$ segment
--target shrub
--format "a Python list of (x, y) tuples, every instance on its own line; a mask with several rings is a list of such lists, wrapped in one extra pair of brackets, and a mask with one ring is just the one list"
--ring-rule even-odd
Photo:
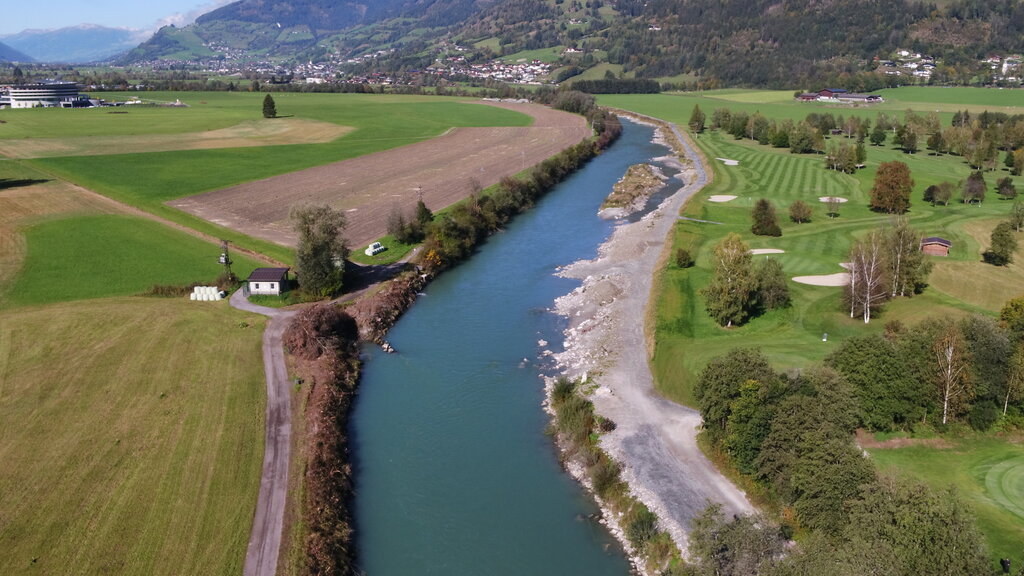
[(627, 538), (634, 547), (641, 550), (657, 533), (657, 518), (653, 513), (641, 504), (636, 507), (625, 529)]
[(678, 248), (675, 257), (675, 262), (677, 267), (683, 269), (691, 267), (694, 265), (694, 259), (689, 250), (682, 248)]

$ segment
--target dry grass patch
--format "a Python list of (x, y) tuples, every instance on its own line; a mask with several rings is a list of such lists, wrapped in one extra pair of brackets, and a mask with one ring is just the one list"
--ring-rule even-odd
[(240, 574), (255, 506), (263, 447), (264, 380), (260, 346), (264, 320), (219, 304), (157, 299), (120, 298), (0, 312), (0, 481), (0, 574)]
[[(938, 290), (966, 303), (997, 313), (1007, 301), (1020, 295), (1024, 290), (1024, 248), (1020, 248), (1015, 255), (1013, 263), (1003, 267), (987, 264), (981, 261), (981, 252), (988, 248), (992, 229), (1002, 220), (998, 219), (985, 219), (966, 222), (963, 226), (964, 232), (971, 237), (977, 247), (977, 252), (970, 254), (971, 260), (946, 260), (940, 257), (932, 259), (935, 265), (929, 277), (929, 283)], [(1024, 247), (1024, 233), (1017, 233), (1018, 243)]]
[(169, 151), (325, 143), (330, 142), (352, 131), (351, 127), (320, 121), (298, 118), (276, 118), (250, 121), (226, 128), (201, 132), (177, 134), (159, 134), (120, 136), (85, 136), (77, 137), (0, 140), (0, 155), (16, 158), (33, 158), (104, 155)]

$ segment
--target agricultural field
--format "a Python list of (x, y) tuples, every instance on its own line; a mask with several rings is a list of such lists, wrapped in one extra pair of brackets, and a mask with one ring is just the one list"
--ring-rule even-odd
[(1019, 436), (1006, 438), (973, 437), (961, 439), (913, 442), (901, 447), (899, 439), (880, 442), (868, 449), (872, 457), (882, 470), (892, 474), (901, 474), (924, 480), (938, 490), (952, 485), (960, 496), (974, 507), (980, 528), (988, 536), (993, 548), (1011, 559), (1015, 567), (1024, 564), (1024, 556), (1020, 544), (1024, 539), (1024, 440)]
[(348, 215), (345, 237), (354, 249), (362, 247), (386, 234), (388, 217), (396, 209), (411, 215), (420, 197), (432, 210), (439, 210), (524, 169), (548, 158), (588, 137), (592, 132), (583, 117), (531, 104), (504, 104), (493, 104), (534, 118), (533, 126), (517, 128), (461, 128), (429, 141), (244, 184), (169, 202), (171, 206), (261, 239), (280, 244), (294, 245), (297, 241), (289, 215), (290, 206), (304, 204), (328, 204)]
[[(262, 93), (144, 93), (147, 101), (166, 103), (180, 101), (188, 107), (125, 106), (118, 108), (71, 110), (40, 109), (4, 114), (5, 124), (0, 125), (0, 147), (5, 154), (37, 156), (21, 161), (52, 178), (60, 178), (216, 237), (222, 237), (286, 263), (291, 261), (291, 251), (271, 242), (255, 239), (169, 207), (167, 201), (428, 140), (456, 127), (529, 126), (531, 118), (513, 111), (454, 98), (344, 94), (274, 94), (280, 119), (262, 119)], [(87, 155), (94, 137), (101, 155)], [(112, 100), (124, 98), (124, 93), (94, 95)]]
[(195, 304), (182, 299), (113, 298), (0, 311), (0, 451), (0, 516), (4, 522), (0, 535), (0, 573), (220, 574), (241, 573), (256, 500), (263, 450), (264, 381), (260, 350), (264, 319), (230, 309), (226, 302)]

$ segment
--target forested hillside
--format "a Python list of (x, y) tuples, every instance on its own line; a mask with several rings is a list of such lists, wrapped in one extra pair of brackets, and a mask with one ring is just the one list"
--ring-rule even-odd
[(335, 2), (324, 0), (239, 1), (201, 16), (195, 24), (181, 29), (166, 27), (130, 54), (126, 61), (214, 59), (344, 63), (348, 59), (373, 55), (372, 62), (359, 60), (360, 73), (402, 71), (430, 66), (456, 44), (470, 62), (505, 56), (534, 57), (525, 51), (550, 49), (555, 56), (553, 80), (567, 79), (603, 63), (613, 75), (635, 78), (686, 78), (705, 87), (729, 85), (784, 87), (838, 83), (863, 91), (908, 80), (904, 77), (867, 74), (899, 48), (939, 59), (932, 82), (965, 84), (987, 73), (979, 61), (993, 54), (1024, 53), (1024, 0), (956, 0), (940, 4), (903, 0), (718, 0), (382, 0), (373, 3)]

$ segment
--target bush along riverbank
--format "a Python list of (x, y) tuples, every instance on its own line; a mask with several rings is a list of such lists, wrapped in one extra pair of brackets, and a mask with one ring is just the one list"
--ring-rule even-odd
[(488, 191), (461, 202), (433, 219), (427, 226), (421, 248), (403, 272), (354, 300), (340, 305), (320, 304), (300, 312), (285, 335), (285, 345), (300, 382), (311, 387), (306, 393), (302, 447), (304, 473), (298, 474), (301, 498), (299, 526), (292, 529), (293, 546), (301, 546), (302, 554), (290, 554), (288, 574), (347, 575), (356, 573), (350, 507), (353, 491), (347, 434), (348, 418), (360, 371), (357, 343), (361, 340), (385, 344), (384, 337), (430, 281), (445, 270), (468, 258), (477, 245), (518, 214), (527, 210), (548, 191), (615, 142), (623, 130), (617, 116), (596, 107), (592, 96), (572, 93), (558, 93), (547, 103), (558, 109), (586, 115), (596, 135), (542, 162), (518, 178), (507, 178)]
[(656, 515), (631, 494), (629, 487), (622, 477), (621, 468), (599, 445), (599, 434), (615, 430), (615, 423), (596, 414), (592, 403), (584, 397), (582, 388), (587, 384), (561, 377), (549, 383), (549, 411), (554, 416), (552, 428), (562, 453), (564, 466), (574, 477), (592, 492), (604, 513), (602, 522), (624, 546), (635, 569), (642, 574), (671, 575), (682, 569), (681, 554), (668, 533), (659, 529)]
[(348, 445), (347, 420), (359, 375), (358, 335), (355, 321), (336, 306), (329, 304), (317, 304), (300, 312), (286, 329), (283, 341), (299, 386), (305, 388), (301, 441), (297, 448), (304, 461), (304, 474), (294, 475), (302, 484), (296, 487), (301, 501), (295, 502), (297, 515), (301, 515), (301, 528), (291, 531), (293, 546), (302, 548), (303, 554), (289, 555), (287, 574), (329, 574), (346, 576), (353, 573), (352, 523), (348, 503), (352, 493), (352, 475)]

